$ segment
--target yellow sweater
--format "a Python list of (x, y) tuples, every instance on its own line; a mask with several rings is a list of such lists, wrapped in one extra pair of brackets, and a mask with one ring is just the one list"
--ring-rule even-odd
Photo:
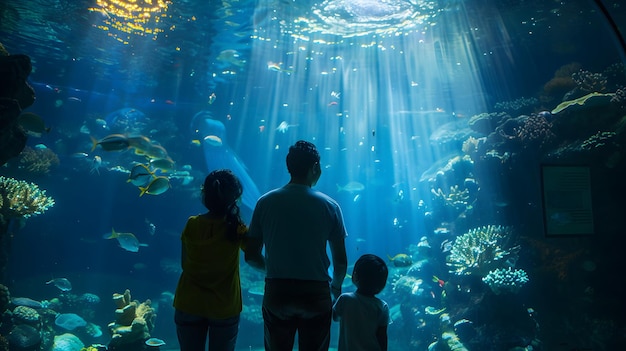
[[(242, 302), (239, 267), (239, 250), (243, 248), (243, 239), (233, 243), (225, 237), (226, 223), (221, 219), (208, 218), (205, 214), (198, 216), (191, 216), (188, 220), (181, 236), (182, 244), (182, 267), (183, 271), (179, 280), (174, 300), (174, 307), (183, 312), (208, 318), (221, 319), (233, 317), (239, 314), (242, 309)], [(242, 225), (237, 229), (241, 237), (247, 232), (246, 226)]]

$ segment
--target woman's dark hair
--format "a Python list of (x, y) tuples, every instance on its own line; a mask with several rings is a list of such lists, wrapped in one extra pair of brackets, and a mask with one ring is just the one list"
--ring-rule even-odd
[(212, 215), (225, 218), (227, 226), (226, 237), (232, 241), (237, 241), (239, 237), (237, 229), (243, 222), (240, 216), (240, 209), (237, 203), (243, 192), (242, 184), (232, 171), (225, 169), (220, 169), (212, 172), (206, 177), (203, 186), (202, 200), (204, 205)]
[(303, 140), (299, 140), (294, 145), (290, 146), (288, 154), (286, 158), (287, 169), (292, 176), (300, 177), (304, 177), (312, 166), (320, 161), (320, 155), (315, 145), (309, 142)]
[(357, 292), (369, 296), (374, 296), (382, 291), (386, 284), (388, 273), (388, 269), (384, 260), (377, 256), (372, 254), (365, 254), (360, 257), (355, 264), (352, 277), (357, 287)]

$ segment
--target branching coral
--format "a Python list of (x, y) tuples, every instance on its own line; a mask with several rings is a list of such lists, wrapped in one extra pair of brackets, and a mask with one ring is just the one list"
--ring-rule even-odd
[(511, 227), (490, 225), (472, 229), (466, 233), (456, 238), (453, 245), (447, 260), (447, 265), (451, 267), (450, 272), (459, 275), (477, 275), (483, 277), (487, 275), (491, 270), (503, 267), (507, 260), (516, 260), (519, 246), (510, 246), (512, 231)]
[(501, 111), (506, 110), (513, 111), (517, 111), (529, 108), (534, 106), (538, 104), (538, 99), (533, 97), (528, 98), (522, 97), (512, 101), (499, 102), (495, 104), (494, 109)]
[(0, 313), (2, 313), (8, 308), (11, 301), (10, 293), (8, 288), (4, 285), (0, 284)]
[(590, 150), (599, 149), (604, 147), (610, 144), (614, 143), (613, 140), (616, 134), (615, 132), (609, 132), (611, 131), (606, 132), (598, 131), (597, 133), (591, 136), (581, 143), (580, 148), (584, 150)]
[(621, 108), (623, 109), (626, 108), (626, 89), (625, 87), (621, 87), (616, 90), (614, 95), (611, 99), (610, 102), (615, 104)]
[(453, 208), (459, 210), (465, 210), (469, 206), (470, 206), (469, 202), (470, 198), (468, 189), (461, 189), (458, 185), (450, 186), (449, 192), (445, 193), (441, 188), (436, 189), (431, 189), (431, 193), (433, 194), (435, 198), (443, 202), (446, 207)]
[(537, 114), (533, 114), (527, 118), (521, 126), (515, 129), (517, 136), (526, 148), (532, 145), (544, 146), (543, 145), (550, 142), (555, 136), (553, 132), (551, 131), (552, 125), (544, 116)]
[(60, 162), (58, 156), (51, 150), (47, 148), (41, 149), (34, 149), (26, 146), (20, 154), (19, 159), (19, 168), (25, 170), (30, 173), (39, 174), (45, 174), (49, 173), (50, 169), (59, 165)]
[(6, 218), (11, 218), (22, 217), (27, 218), (34, 215), (41, 214), (55, 204), (54, 200), (50, 197), (46, 195), (46, 191), (41, 189), (35, 184), (17, 180), (12, 178), (7, 178), (0, 175), (0, 214)]
[(579, 89), (584, 92), (603, 92), (607, 90), (607, 78), (604, 74), (598, 73), (593, 73), (582, 69), (572, 74), (572, 78), (576, 84)]
[(462, 146), (462, 150), (464, 154), (471, 156), (475, 154), (478, 150), (478, 148), (480, 144), (480, 139), (475, 138), (471, 136), (470, 136), (463, 142)]

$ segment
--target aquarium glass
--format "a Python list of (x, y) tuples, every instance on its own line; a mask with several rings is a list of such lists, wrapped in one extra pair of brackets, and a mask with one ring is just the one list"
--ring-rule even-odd
[[(179, 349), (174, 320), (173, 296), (181, 273), (181, 233), (188, 217), (206, 212), (200, 198), (203, 180), (210, 171), (226, 168), (236, 173), (244, 188), (239, 204), (244, 222), (249, 224), (258, 197), (289, 182), (285, 159), (290, 146), (300, 139), (314, 143), (320, 152), (322, 176), (313, 188), (335, 199), (341, 208), (348, 234), (346, 243), (349, 267), (342, 291), (355, 291), (351, 276), (355, 261), (365, 253), (382, 257), (390, 268), (387, 284), (378, 297), (389, 305), (391, 321), (388, 327), (389, 350), (519, 350), (619, 350), (626, 342), (623, 264), (626, 162), (626, 5), (617, 0), (222, 0), (4, 0), (0, 3), (1, 89), (0, 107), (0, 310), (0, 350), (100, 350)], [(263, 314), (264, 274), (246, 265), (241, 254), (242, 313), (236, 350), (263, 350)], [(36, 98), (23, 106), (16, 103), (22, 84), (25, 77)], [(337, 349), (340, 324), (332, 322), (331, 349)], [(133, 319), (142, 329), (132, 330)]]

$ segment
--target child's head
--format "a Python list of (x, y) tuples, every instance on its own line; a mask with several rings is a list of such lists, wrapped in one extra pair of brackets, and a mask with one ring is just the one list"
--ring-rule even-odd
[(202, 190), (202, 200), (204, 205), (211, 213), (222, 216), (231, 213), (236, 207), (236, 202), (241, 196), (243, 191), (241, 183), (237, 177), (230, 170), (224, 169), (212, 171), (205, 179)]
[(364, 295), (373, 296), (381, 292), (385, 286), (388, 275), (388, 269), (384, 260), (377, 256), (372, 254), (365, 254), (360, 257), (355, 264), (352, 276), (352, 280), (357, 289), (358, 292)]

